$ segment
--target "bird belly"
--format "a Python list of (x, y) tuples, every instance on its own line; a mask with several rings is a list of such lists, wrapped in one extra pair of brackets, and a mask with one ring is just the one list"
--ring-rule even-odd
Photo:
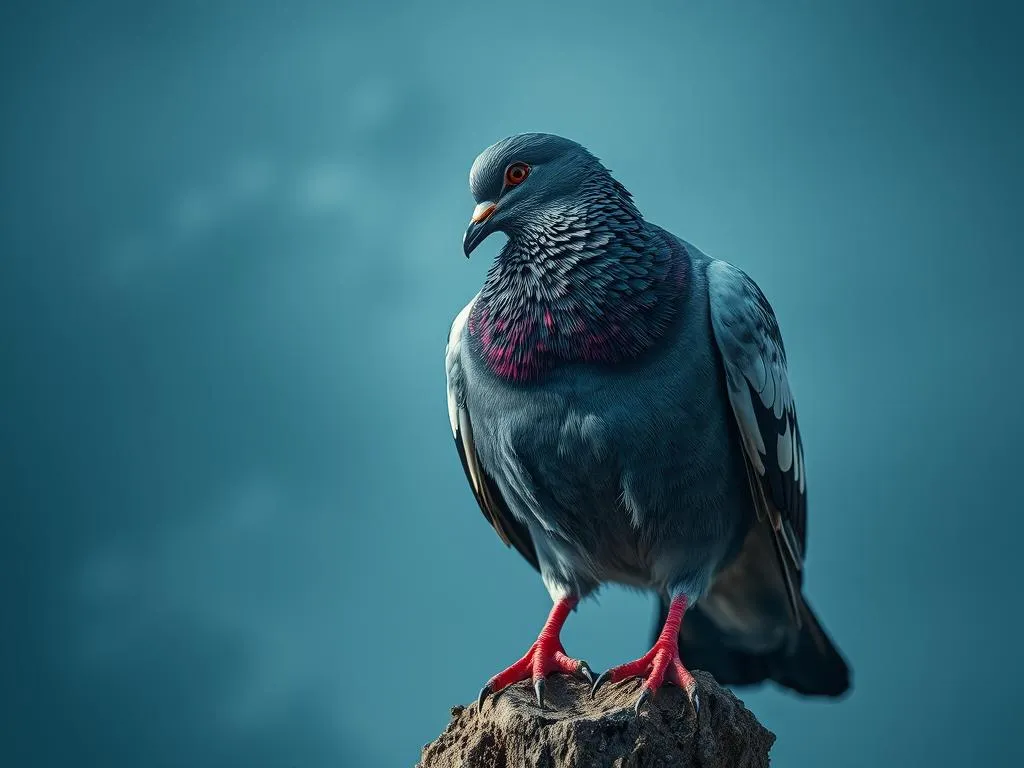
[(504, 388), (500, 398), (482, 397), (472, 404), (483, 466), (497, 479), (512, 512), (531, 530), (547, 585), (558, 584), (573, 592), (584, 593), (606, 582), (665, 592), (681, 587), (695, 598), (705, 591), (725, 548), (727, 515), (722, 514), (721, 482), (730, 474), (719, 466), (708, 435), (726, 424), (689, 419), (684, 411), (667, 408), (640, 409), (623, 397), (620, 387), (610, 387), (588, 376), (564, 382), (548, 382), (544, 388)]
[(612, 583), (665, 592), (681, 587), (695, 599), (706, 590), (727, 543), (729, 515), (722, 515), (721, 499), (694, 470), (694, 465), (706, 466), (708, 459), (698, 453), (701, 447), (678, 438), (672, 447), (667, 441), (640, 443), (631, 438), (612, 443), (605, 439), (608, 423), (601, 413), (569, 408), (563, 417), (558, 439), (521, 445), (518, 454), (534, 483), (535, 505), (531, 510), (539, 525), (540, 549), (563, 570), (577, 580)]

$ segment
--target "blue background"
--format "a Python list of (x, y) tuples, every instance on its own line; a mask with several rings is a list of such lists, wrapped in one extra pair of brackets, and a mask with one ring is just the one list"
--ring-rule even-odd
[[(743, 694), (748, 705), (780, 737), (773, 754), (780, 766), (1022, 765), (1020, 681), (1021, 396), (1022, 20), (1012, 4), (931, 2), (424, 3), (46, 2), (0, 9), (0, 238), (2, 707), (1, 763), (12, 766), (410, 766), (447, 721), (449, 704), (471, 700), (484, 680), (526, 649), (548, 609), (548, 595), (527, 565), (498, 541), (475, 507), (450, 440), (445, 409), (443, 347), (451, 319), (479, 287), (499, 237), (465, 261), (460, 240), (472, 207), (466, 179), (474, 155), (498, 138), (523, 130), (553, 131), (582, 141), (618, 173), (649, 218), (751, 273), (773, 302), (785, 334), (807, 451), (811, 498), (808, 596), (855, 667), (855, 692), (841, 703), (806, 702), (771, 689)], [(654, 608), (650, 598), (611, 588), (569, 619), (565, 647), (603, 669), (645, 650)]]

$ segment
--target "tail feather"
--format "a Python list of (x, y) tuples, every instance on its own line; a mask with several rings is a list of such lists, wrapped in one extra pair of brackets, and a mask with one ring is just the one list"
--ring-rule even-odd
[[(709, 672), (720, 684), (738, 686), (756, 685), (769, 679), (802, 695), (839, 697), (850, 688), (850, 671), (846, 661), (830, 639), (805, 599), (801, 596), (799, 602), (801, 626), (784, 646), (768, 652), (752, 652), (742, 648), (742, 638), (731, 637), (722, 632), (702, 609), (699, 602), (687, 612), (682, 624), (679, 640), (681, 657), (687, 666)], [(659, 623), (654, 631), (659, 631), (667, 612), (667, 603), (662, 599)]]

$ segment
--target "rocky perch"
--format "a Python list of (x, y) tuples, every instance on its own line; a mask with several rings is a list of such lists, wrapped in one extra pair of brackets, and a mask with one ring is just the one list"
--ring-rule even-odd
[(481, 713), (475, 704), (452, 708), (452, 721), (436, 741), (424, 747), (418, 768), (685, 768), (752, 768), (769, 765), (768, 754), (776, 736), (762, 726), (733, 693), (720, 687), (709, 674), (696, 671), (700, 694), (700, 714), (696, 716), (683, 690), (665, 685), (636, 716), (633, 709), (640, 691), (640, 680), (604, 685), (593, 700), (587, 682), (558, 674), (547, 679), (544, 709), (538, 707), (532, 686), (524, 681), (486, 700)]

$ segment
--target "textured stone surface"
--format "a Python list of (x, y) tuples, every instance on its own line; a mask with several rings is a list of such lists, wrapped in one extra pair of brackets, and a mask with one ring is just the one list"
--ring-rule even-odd
[(557, 675), (547, 680), (545, 709), (538, 708), (530, 684), (520, 683), (485, 701), (482, 713), (474, 705), (453, 707), (451, 723), (435, 742), (424, 747), (419, 768), (639, 768), (687, 768), (694, 765), (704, 768), (751, 768), (768, 765), (768, 753), (776, 737), (763, 727), (732, 693), (720, 687), (708, 674), (697, 671), (701, 708), (697, 718), (684, 693), (676, 687), (663, 687), (637, 717), (632, 709), (640, 691), (640, 680), (605, 685), (592, 700), (588, 684), (578, 679)]

